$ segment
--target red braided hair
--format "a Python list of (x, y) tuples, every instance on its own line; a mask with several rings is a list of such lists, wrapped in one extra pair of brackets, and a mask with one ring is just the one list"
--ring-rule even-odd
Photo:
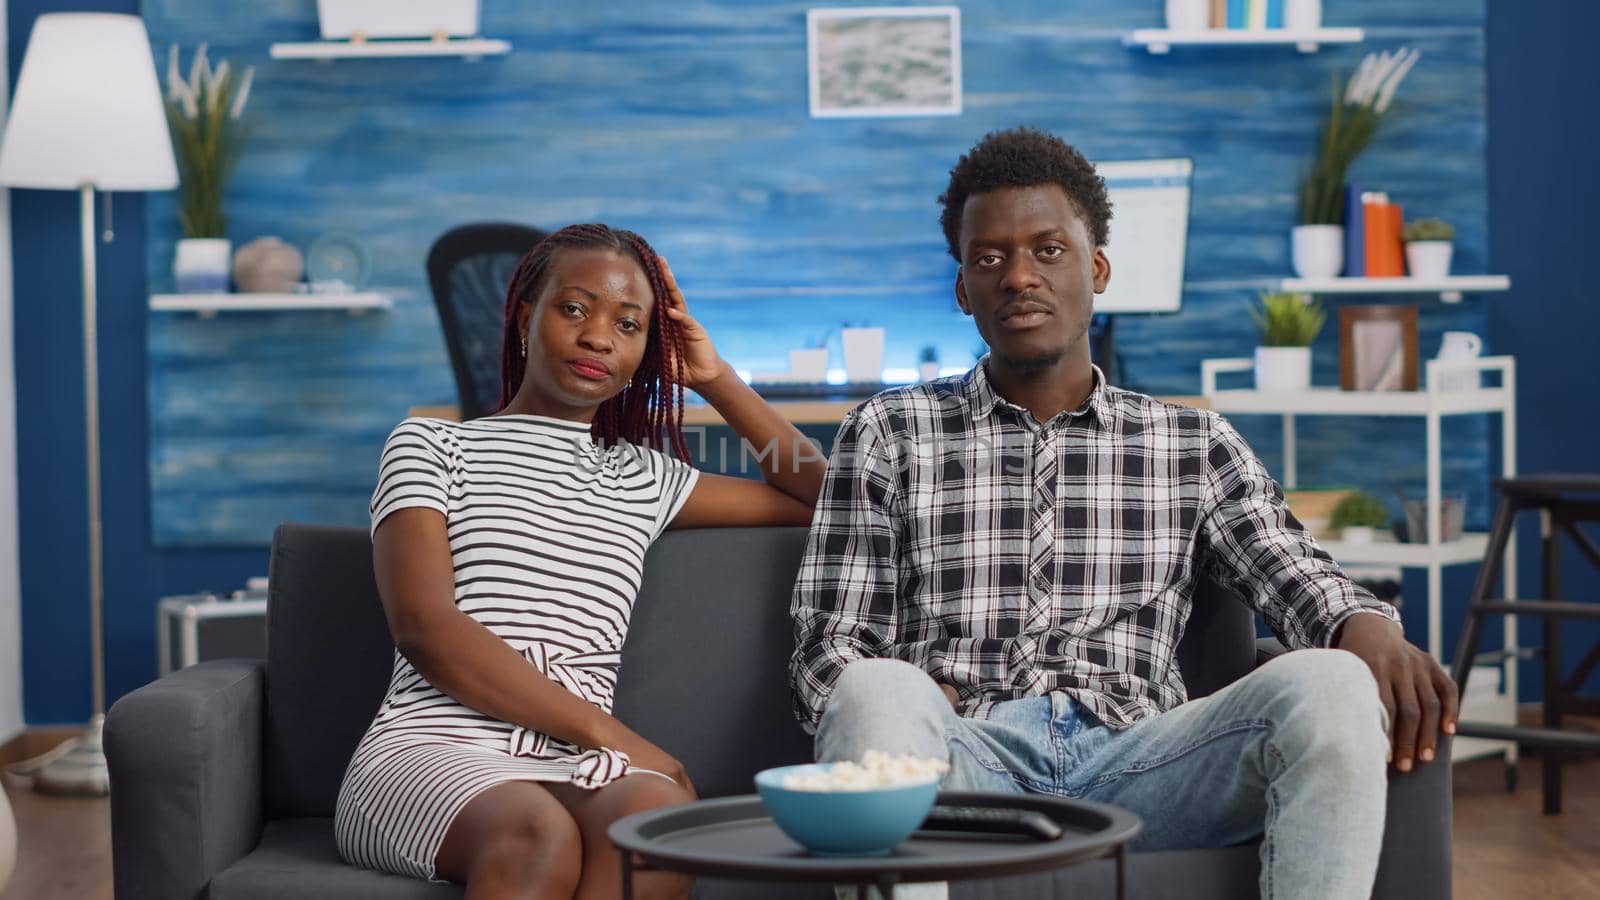
[(654, 299), (645, 352), (630, 382), (622, 391), (599, 404), (590, 432), (602, 444), (613, 445), (620, 441), (659, 448), (669, 444), (678, 459), (689, 460), (682, 432), (684, 379), (682, 335), (677, 323), (666, 315), (668, 296), (658, 257), (647, 241), (633, 232), (597, 224), (579, 224), (560, 229), (539, 242), (520, 261), (510, 281), (507, 292), (501, 360), (502, 388), (500, 406), (504, 410), (521, 386), (526, 368), (516, 316), (523, 303), (535, 304), (548, 276), (551, 262), (560, 251), (568, 249), (608, 249), (632, 256), (643, 270)]

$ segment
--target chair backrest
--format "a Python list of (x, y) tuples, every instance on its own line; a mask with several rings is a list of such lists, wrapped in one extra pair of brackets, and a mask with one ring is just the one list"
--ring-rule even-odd
[(510, 278), (522, 256), (548, 234), (542, 230), (518, 224), (488, 223), (459, 226), (445, 233), (434, 242), (427, 259), (427, 272), (457, 386), (461, 420), (487, 415), (499, 407), (500, 357), (506, 292)]
[[(807, 534), (804, 528), (672, 530), (655, 543), (646, 558), (644, 579), (624, 652), (615, 706), (616, 716), (681, 760), (704, 796), (749, 792), (756, 770), (810, 759), (811, 743), (791, 713), (787, 666), (793, 639), (788, 602)], [(291, 524), (278, 528), (273, 545), (268, 619), (265, 800), (268, 817), (331, 816), (343, 770), (383, 697), (394, 654), (373, 576), (370, 541), (364, 529)], [(1255, 662), (1251, 612), (1209, 581), (1202, 585), (1178, 656), (1193, 697), (1202, 695), (1248, 672)]]

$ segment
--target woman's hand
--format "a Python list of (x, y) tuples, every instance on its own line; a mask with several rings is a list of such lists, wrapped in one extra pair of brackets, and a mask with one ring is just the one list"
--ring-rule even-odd
[(667, 776), (691, 792), (696, 792), (683, 765), (663, 750), (645, 739), (635, 734), (625, 739), (613, 742), (610, 748), (627, 753), (632, 767), (654, 771)]
[[(682, 335), (684, 355), (683, 385), (692, 389), (697, 389), (716, 380), (726, 369), (726, 364), (718, 355), (705, 329), (689, 314), (684, 297), (664, 257), (658, 258), (668, 296), (666, 315), (677, 324)], [(670, 358), (666, 370), (671, 378), (676, 369)]]

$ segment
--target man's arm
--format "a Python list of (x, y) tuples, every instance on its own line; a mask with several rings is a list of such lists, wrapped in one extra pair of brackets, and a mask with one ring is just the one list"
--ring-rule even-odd
[(1202, 533), (1225, 578), (1263, 614), (1272, 630), (1291, 648), (1334, 647), (1355, 653), (1372, 668), (1391, 726), (1394, 759), (1400, 771), (1410, 771), (1414, 759), (1433, 760), (1439, 730), (1454, 733), (1457, 709), (1456, 686), (1432, 657), (1406, 641), (1395, 610), (1352, 582), (1288, 511), (1281, 491), (1240, 435), (1222, 417), (1212, 417), (1206, 469), (1207, 477)]
[(791, 603), (796, 641), (790, 665), (796, 714), (809, 732), (817, 727), (835, 683), (845, 666), (858, 658), (887, 656), (895, 635), (898, 537), (895, 515), (897, 481), (890, 448), (877, 431), (862, 419), (859, 409), (845, 417), (827, 469)]

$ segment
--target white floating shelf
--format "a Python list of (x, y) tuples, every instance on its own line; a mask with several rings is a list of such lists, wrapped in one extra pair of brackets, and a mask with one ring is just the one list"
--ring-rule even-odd
[(1443, 415), (1501, 412), (1509, 407), (1509, 393), (1503, 388), (1486, 388), (1456, 391), (1348, 391), (1332, 387), (1316, 387), (1307, 390), (1279, 392), (1248, 390), (1219, 390), (1207, 396), (1215, 412), (1238, 414), (1387, 416), (1420, 416), (1436, 413)]
[(1362, 543), (1352, 543), (1334, 540), (1318, 540), (1318, 544), (1338, 563), (1354, 565), (1395, 565), (1405, 567), (1425, 567), (1434, 564), (1447, 565), (1481, 561), (1487, 548), (1488, 538), (1486, 533), (1468, 533), (1456, 540), (1434, 546), (1420, 543), (1404, 543), (1393, 540), (1378, 540)]
[(1278, 286), (1280, 291), (1325, 294), (1438, 293), (1444, 302), (1458, 302), (1463, 292), (1494, 292), (1510, 290), (1511, 282), (1508, 275), (1476, 275), (1472, 276), (1453, 276), (1442, 279), (1425, 279), (1408, 277), (1358, 278), (1328, 278), (1314, 279), (1292, 278), (1283, 279)]
[(1175, 46), (1293, 46), (1303, 53), (1316, 52), (1322, 44), (1358, 43), (1364, 40), (1365, 34), (1362, 28), (1332, 28), (1289, 30), (1280, 28), (1261, 30), (1231, 29), (1214, 29), (1195, 31), (1176, 31), (1161, 29), (1143, 29), (1134, 31), (1123, 38), (1125, 46), (1146, 48), (1153, 55), (1167, 54)]
[(212, 293), (158, 294), (150, 296), (149, 309), (158, 312), (194, 312), (207, 319), (221, 312), (302, 311), (346, 311), (352, 313), (391, 308), (393, 300), (389, 295), (375, 292), (350, 293)]
[(437, 57), (451, 56), (471, 59), (508, 54), (511, 48), (509, 41), (494, 39), (471, 38), (443, 40), (372, 40), (357, 42), (336, 40), (293, 43), (276, 43), (270, 46), (270, 54), (273, 59), (303, 59), (326, 60), (357, 58)]

